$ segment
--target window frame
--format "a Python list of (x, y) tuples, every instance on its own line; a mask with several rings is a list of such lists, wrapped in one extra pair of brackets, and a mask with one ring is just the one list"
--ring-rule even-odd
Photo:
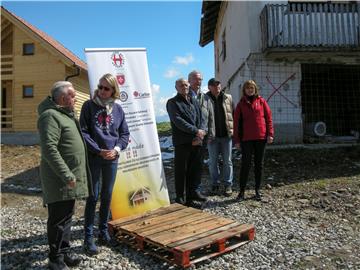
[[(33, 98), (34, 96), (34, 85), (24, 85), (22, 86), (23, 90), (23, 98)], [(27, 88), (31, 88), (32, 90), (32, 91), (31, 95), (27, 95), (25, 92), (25, 91)]]
[[(33, 43), (23, 43), (23, 56), (25, 56), (34, 55), (35, 53), (35, 44)], [(28, 54), (26, 50), (27, 46), (30, 46), (31, 45), (32, 47), (32, 51), (29, 53)]]

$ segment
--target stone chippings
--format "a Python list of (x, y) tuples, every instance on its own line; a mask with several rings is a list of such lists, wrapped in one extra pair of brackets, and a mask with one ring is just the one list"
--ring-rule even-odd
[[(350, 214), (353, 218), (352, 222), (329, 211), (320, 209), (311, 205), (311, 199), (303, 199), (295, 193), (284, 197), (285, 186), (275, 190), (264, 190), (264, 202), (260, 203), (250, 199), (240, 203), (236, 202), (236, 193), (230, 199), (219, 196), (212, 197), (209, 201), (202, 205), (204, 211), (236, 220), (241, 223), (247, 223), (254, 224), (256, 228), (256, 236), (255, 240), (226, 254), (195, 265), (191, 269), (360, 269), (360, 258), (358, 248), (360, 244), (359, 224), (360, 214), (356, 209)], [(1, 208), (1, 269), (47, 269), (47, 259), (46, 216), (38, 217), (32, 213), (41, 205), (41, 198), (34, 196), (24, 200), (22, 204), (15, 207), (5, 206)], [(101, 246), (101, 254), (90, 258), (84, 254), (82, 248), (83, 216), (79, 214), (74, 217), (72, 246), (74, 251), (84, 259), (78, 269), (167, 269), (172, 268), (162, 261), (135, 250), (123, 244), (114, 249)], [(342, 191), (336, 193), (353, 197), (353, 206), (358, 208), (360, 199), (359, 192)], [(82, 208), (84, 203), (79, 201), (77, 207)], [(253, 191), (249, 191), (245, 194), (250, 198)], [(332, 196), (334, 192), (329, 192), (326, 196)]]

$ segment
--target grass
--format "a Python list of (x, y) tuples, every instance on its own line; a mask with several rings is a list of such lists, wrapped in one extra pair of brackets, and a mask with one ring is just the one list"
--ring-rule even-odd
[(171, 134), (171, 127), (170, 122), (159, 122), (161, 123), (157, 123), (157, 127), (158, 135), (161, 136), (166, 136)]

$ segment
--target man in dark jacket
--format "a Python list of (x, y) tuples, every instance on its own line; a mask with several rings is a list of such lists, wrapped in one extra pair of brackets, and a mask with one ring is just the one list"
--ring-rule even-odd
[(82, 136), (78, 121), (74, 115), (74, 105), (76, 101), (76, 93), (71, 83), (64, 81), (59, 81), (54, 84), (51, 91), (51, 97), (47, 97), (38, 107), (39, 118), (38, 121), (38, 127), (40, 138), (41, 154), (40, 175), (42, 187), (44, 205), (47, 205), (48, 210), (47, 233), (50, 250), (49, 255), (49, 269), (68, 269), (68, 267), (77, 266), (80, 262), (80, 258), (70, 253), (70, 242), (72, 217), (74, 213), (75, 199), (87, 197), (91, 191), (91, 185), (89, 169), (86, 154), (86, 146)]
[(202, 165), (201, 154), (201, 148), (206, 131), (206, 127), (203, 122), (200, 107), (198, 103), (189, 93), (189, 84), (185, 79), (181, 78), (175, 82), (175, 87), (178, 92), (176, 96), (168, 100), (167, 105), (167, 109), (171, 123), (173, 142), (175, 149), (175, 157), (174, 161), (175, 165), (175, 180), (176, 202), (181, 204), (192, 205), (193, 200), (199, 200), (196, 192), (197, 186), (196, 186), (200, 181), (197, 177)]

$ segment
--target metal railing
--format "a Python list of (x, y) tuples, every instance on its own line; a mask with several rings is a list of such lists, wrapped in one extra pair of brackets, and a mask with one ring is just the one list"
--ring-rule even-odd
[(267, 4), (262, 11), (260, 17), (262, 36), (262, 46), (263, 50), (274, 48), (287, 48), (296, 47), (313, 48), (317, 47), (336, 48), (341, 48), (346, 47), (351, 48), (360, 49), (359, 19), (360, 7), (359, 1), (355, 3), (290, 3), (285, 5), (281, 4)]

